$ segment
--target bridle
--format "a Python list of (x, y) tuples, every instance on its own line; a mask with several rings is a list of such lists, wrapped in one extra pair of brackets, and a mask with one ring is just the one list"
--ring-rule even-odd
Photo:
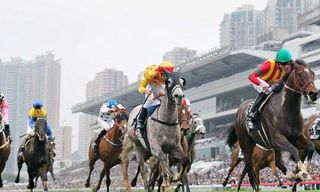
[(296, 93), (300, 94), (304, 94), (305, 91), (310, 84), (314, 84), (314, 81), (310, 80), (309, 82), (304, 85), (304, 86), (299, 83), (296, 78), (296, 69), (295, 67), (292, 71), (293, 75), (292, 73), (293, 78), (292, 76), (294, 87), (295, 87), (299, 90), (296, 90), (296, 89), (289, 86), (284, 82), (285, 87), (290, 90)]

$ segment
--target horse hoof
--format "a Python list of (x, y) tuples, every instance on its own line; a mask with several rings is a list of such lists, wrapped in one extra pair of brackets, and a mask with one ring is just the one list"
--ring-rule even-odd
[(90, 185), (87, 181), (87, 183), (85, 183), (85, 187), (87, 188), (91, 186)]
[(3, 187), (3, 183), (0, 183), (0, 188), (2, 188)]
[(171, 180), (172, 182), (176, 182), (180, 181), (180, 179), (179, 174), (175, 174), (172, 178)]
[(32, 189), (32, 188), (28, 183), (27, 188), (28, 189)]
[(305, 171), (301, 171), (296, 174), (296, 179), (299, 179), (303, 181), (310, 180), (311, 180), (311, 177), (309, 173)]
[(227, 184), (227, 182), (225, 180), (222, 185), (224, 188)]
[(287, 171), (286, 176), (289, 181), (295, 181), (296, 179), (296, 175), (291, 172), (292, 171)]
[(19, 183), (19, 179), (17, 177), (15, 180), (15, 183)]

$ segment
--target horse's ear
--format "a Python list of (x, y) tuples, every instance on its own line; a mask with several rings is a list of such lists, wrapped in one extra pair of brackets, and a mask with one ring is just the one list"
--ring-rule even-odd
[(163, 70), (166, 77), (168, 77), (170, 73), (166, 68), (162, 68), (162, 70)]

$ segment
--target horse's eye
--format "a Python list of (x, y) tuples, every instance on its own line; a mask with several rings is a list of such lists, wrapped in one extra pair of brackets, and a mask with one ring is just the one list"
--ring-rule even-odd
[(172, 83), (172, 79), (168, 79), (167, 82), (167, 86), (170, 87), (171, 87), (173, 82)]
[(185, 87), (186, 81), (183, 77), (181, 78), (180, 79), (180, 83), (183, 87), (184, 85)]

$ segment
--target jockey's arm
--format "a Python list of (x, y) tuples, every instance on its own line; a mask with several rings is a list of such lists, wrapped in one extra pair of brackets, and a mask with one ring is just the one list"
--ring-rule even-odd
[[(257, 78), (260, 76), (266, 74), (270, 70), (271, 64), (269, 61), (266, 61), (261, 65), (254, 71), (252, 72), (254, 73), (250, 74), (249, 79), (252, 83), (259, 86), (264, 86), (261, 84), (265, 84), (263, 82), (265, 82), (265, 81)], [(262, 82), (260, 81), (264, 81)]]
[(28, 124), (30, 128), (34, 129), (34, 125), (35, 126), (33, 118), (30, 116), (29, 117)]

